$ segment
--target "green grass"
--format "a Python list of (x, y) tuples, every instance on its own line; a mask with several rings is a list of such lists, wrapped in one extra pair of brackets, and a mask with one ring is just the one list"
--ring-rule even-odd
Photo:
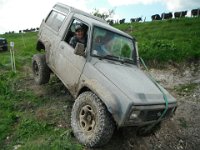
[[(16, 66), (18, 69), (22, 69), (24, 67), (21, 67), (31, 63), (31, 58), (34, 53), (36, 53), (35, 46), (36, 48), (36, 44), (37, 34), (35, 31), (35, 33), (17, 34), (6, 34), (2, 36), (6, 38), (7, 38), (9, 44), (11, 41), (15, 43), (14, 49), (15, 51), (16, 62)], [(10, 67), (10, 56), (9, 51), (7, 52), (1, 52), (0, 55), (0, 64), (1, 68), (6, 68)]]
[(199, 41), (200, 33), (200, 18), (184, 18), (182, 19), (176, 19), (159, 21), (139, 23), (125, 24), (119, 25), (115, 25), (115, 27), (127, 32), (136, 38), (138, 42), (140, 56), (146, 61), (150, 63), (166, 63), (173, 62), (178, 63), (196, 60), (200, 58), (200, 39)]
[[(70, 102), (67, 102), (64, 98), (60, 99), (56, 98), (59, 94), (53, 95), (46, 95), (45, 97), (39, 96), (29, 89), (27, 89), (23, 83), (26, 78), (23, 74), (19, 73), (16, 74), (9, 71), (8, 72), (0, 73), (0, 144), (2, 149), (13, 149), (14, 146), (19, 145), (21, 146), (20, 149), (82, 149), (82, 146), (77, 143), (73, 136), (71, 136), (71, 131), (69, 117), (70, 119), (70, 109), (68, 110), (65, 109), (64, 105), (71, 106)], [(54, 82), (49, 84), (54, 88), (63, 86), (59, 85), (55, 85)], [(48, 84), (42, 88), (49, 89)]]
[(10, 55), (10, 51), (0, 53), (0, 149), (7, 149), (11, 150), (17, 147), (22, 150), (28, 150), (26, 149), (37, 150), (39, 149), (44, 150), (54, 149), (56, 150), (73, 149), (75, 150), (83, 148), (75, 139), (72, 135), (70, 124), (70, 117), (72, 102), (68, 100), (67, 96), (63, 95), (64, 88), (58, 79), (52, 78), (49, 84), (42, 86), (45, 92), (41, 94), (37, 94), (37, 89), (33, 90), (29, 87), (33, 84), (32, 77), (30, 77), (31, 59), (33, 54), (38, 53), (35, 49), (37, 36), (36, 37), (37, 33), (28, 33), (24, 34), (8, 34), (2, 36), (7, 38), (8, 42), (12, 41), (15, 42), (15, 54), (17, 73), (11, 72)]

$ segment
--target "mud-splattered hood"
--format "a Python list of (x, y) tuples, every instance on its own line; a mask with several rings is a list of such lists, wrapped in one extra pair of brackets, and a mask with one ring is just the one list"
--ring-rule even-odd
[[(96, 69), (97, 69), (111, 82), (107, 84), (113, 84), (122, 92), (134, 103), (139, 105), (142, 104), (160, 104), (164, 103), (163, 95), (159, 89), (152, 81), (149, 77), (137, 67), (133, 65), (117, 64), (102, 61), (95, 64)], [(169, 103), (174, 102), (175, 102), (175, 99), (165, 90), (161, 87), (163, 91), (164, 91), (168, 98)]]

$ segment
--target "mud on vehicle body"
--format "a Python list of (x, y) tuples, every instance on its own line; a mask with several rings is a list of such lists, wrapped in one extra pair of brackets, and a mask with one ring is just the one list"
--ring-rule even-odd
[[(44, 50), (45, 54), (42, 56), (37, 54), (33, 59), (33, 70), (35, 79), (38, 84), (48, 83), (50, 70), (55, 73), (76, 99), (72, 111), (71, 120), (71, 124), (75, 137), (83, 144), (92, 147), (96, 147), (106, 144), (112, 136), (113, 132), (116, 127), (131, 126), (153, 126), (162, 120), (172, 116), (177, 106), (176, 100), (164, 89), (147, 76), (139, 67), (139, 58), (135, 39), (127, 34), (107, 24), (104, 20), (86, 13), (82, 11), (63, 4), (57, 3), (50, 12), (46, 19), (43, 20), (39, 31), (39, 36), (37, 46), (37, 50)], [(84, 25), (87, 38), (86, 48), (81, 43), (77, 43), (75, 48), (69, 45), (69, 41), (75, 34), (75, 26), (78, 24)], [(162, 98), (167, 97), (167, 102)]]

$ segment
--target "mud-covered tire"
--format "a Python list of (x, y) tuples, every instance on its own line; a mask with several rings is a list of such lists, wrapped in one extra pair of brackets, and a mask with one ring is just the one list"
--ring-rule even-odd
[(40, 85), (43, 84), (47, 83), (49, 81), (50, 77), (50, 70), (46, 63), (45, 55), (43, 54), (35, 54), (32, 59), (32, 69), (35, 82)]
[(81, 94), (80, 94), (78, 98), (76, 100), (73, 106), (71, 117), (71, 123), (72, 129), (76, 138), (77, 138), (79, 142), (89, 147), (98, 147), (104, 145), (109, 141), (113, 134), (115, 127), (115, 125), (113, 119), (111, 115), (107, 110), (106, 106), (103, 103), (94, 93), (90, 92), (85, 92)]

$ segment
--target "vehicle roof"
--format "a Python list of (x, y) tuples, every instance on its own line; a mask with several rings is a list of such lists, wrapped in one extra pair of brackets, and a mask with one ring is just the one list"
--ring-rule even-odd
[(60, 3), (56, 3), (58, 4), (55, 4), (53, 8), (57, 10), (62, 12), (63, 13), (67, 14), (67, 9), (72, 13), (74, 13), (76, 17), (80, 18), (82, 20), (87, 22), (85, 23), (87, 23), (92, 26), (96, 26), (101, 27), (106, 29), (117, 33), (132, 39), (133, 37), (124, 32), (120, 31), (120, 30), (115, 28), (111, 26), (104, 20), (98, 17), (92, 15), (83, 11), (67, 5)]
[(70, 12), (74, 13), (83, 14), (81, 15), (87, 16), (96, 20), (99, 20), (101, 22), (108, 23), (106, 21), (98, 17), (92, 15), (83, 11), (67, 5), (60, 3), (56, 3), (53, 8), (62, 12), (63, 13), (68, 14), (67, 11), (68, 13), (67, 8)]

